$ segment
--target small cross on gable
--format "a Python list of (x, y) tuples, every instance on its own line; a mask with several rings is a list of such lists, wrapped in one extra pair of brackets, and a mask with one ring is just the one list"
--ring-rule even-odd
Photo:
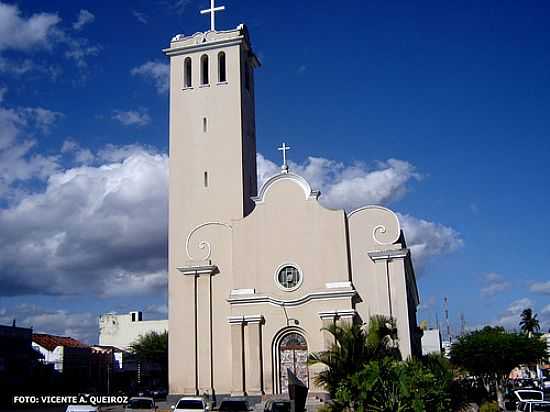
[(284, 173), (287, 173), (288, 171), (288, 167), (286, 155), (286, 152), (292, 148), (288, 146), (283, 142), (281, 147), (278, 148), (279, 151), (282, 151), (283, 159), (283, 164), (281, 168)]

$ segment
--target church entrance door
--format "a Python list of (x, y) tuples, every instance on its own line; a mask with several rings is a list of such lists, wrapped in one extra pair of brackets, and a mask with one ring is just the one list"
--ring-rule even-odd
[(305, 339), (300, 333), (293, 332), (284, 336), (281, 340), (279, 346), (279, 365), (280, 389), (282, 393), (288, 393), (288, 376), (287, 369), (289, 369), (307, 386), (309, 386), (309, 375), (307, 363), (308, 355), (308, 347)]

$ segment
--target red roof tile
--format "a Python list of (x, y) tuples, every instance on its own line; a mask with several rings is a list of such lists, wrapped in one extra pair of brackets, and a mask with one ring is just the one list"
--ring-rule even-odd
[(60, 346), (69, 347), (87, 347), (89, 346), (73, 338), (69, 337), (58, 336), (46, 334), (33, 333), (32, 340), (37, 344), (41, 346), (50, 351), (53, 351), (56, 347)]

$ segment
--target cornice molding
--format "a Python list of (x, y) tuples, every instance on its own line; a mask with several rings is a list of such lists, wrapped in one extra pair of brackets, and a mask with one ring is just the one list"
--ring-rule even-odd
[(255, 304), (270, 304), (276, 306), (284, 306), (286, 307), (299, 306), (314, 300), (326, 300), (351, 298), (358, 293), (354, 290), (327, 290), (325, 291), (308, 293), (301, 297), (296, 299), (285, 300), (279, 299), (264, 295), (262, 296), (251, 296), (251, 295), (239, 297), (231, 296), (226, 300), (232, 305)]
[(218, 266), (210, 264), (208, 265), (195, 265), (197, 266), (192, 265), (180, 267), (175, 268), (184, 275), (193, 276), (198, 276), (205, 275), (210, 276), (218, 273)]
[(368, 252), (369, 257), (374, 261), (381, 260), (390, 260), (400, 258), (405, 258), (409, 255), (410, 251), (407, 247), (402, 249), (380, 251), (376, 251)]

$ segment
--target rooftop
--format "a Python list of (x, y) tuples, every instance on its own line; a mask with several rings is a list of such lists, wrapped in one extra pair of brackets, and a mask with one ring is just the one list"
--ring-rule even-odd
[(33, 333), (32, 340), (35, 343), (50, 351), (54, 350), (57, 346), (69, 347), (73, 347), (75, 348), (80, 347), (85, 348), (89, 346), (71, 337), (58, 336), (46, 334)]

